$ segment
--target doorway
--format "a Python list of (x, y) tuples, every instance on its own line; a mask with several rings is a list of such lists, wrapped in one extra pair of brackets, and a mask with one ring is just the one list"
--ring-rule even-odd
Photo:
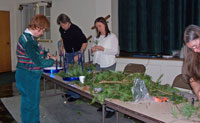
[(0, 19), (1, 17), (0, 22), (0, 72), (6, 72), (11, 71), (11, 49), (10, 32), (10, 12), (8, 11), (0, 11)]

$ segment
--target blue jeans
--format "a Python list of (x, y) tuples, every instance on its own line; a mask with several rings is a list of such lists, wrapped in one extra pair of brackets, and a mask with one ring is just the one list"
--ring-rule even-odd
[[(67, 57), (68, 61), (69, 64), (73, 64), (74, 62), (73, 58), (74, 60), (74, 56), (78, 55), (78, 52), (73, 52), (75, 53), (67, 53)], [(84, 59), (84, 53), (83, 56), (83, 64), (84, 62), (85, 57)], [(81, 59), (80, 56), (78, 61), (82, 60)]]
[[(74, 54), (72, 53), (67, 53), (67, 57), (68, 61), (69, 64), (73, 64), (74, 60), (73, 61), (74, 55), (75, 57), (78, 53), (79, 52), (74, 52)], [(77, 98), (75, 99), (80, 98), (80, 95), (72, 91), (68, 91), (65, 93), (69, 95), (73, 98)], [(79, 59), (80, 59), (80, 58), (79, 57)]]
[(40, 115), (39, 112), (40, 94), (40, 80), (42, 73), (43, 72), (34, 72), (22, 69), (17, 68), (15, 75), (17, 89), (18, 89), (21, 95), (21, 117), (22, 123), (38, 123), (40, 122), (39, 115)]

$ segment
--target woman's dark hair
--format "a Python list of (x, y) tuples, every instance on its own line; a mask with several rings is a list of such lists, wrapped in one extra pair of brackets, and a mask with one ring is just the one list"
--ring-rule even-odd
[[(107, 37), (108, 34), (110, 34), (110, 30), (109, 29), (106, 21), (105, 18), (102, 17), (98, 17), (95, 21), (94, 23), (94, 25), (96, 25), (97, 22), (99, 22), (105, 25), (105, 32), (106, 32), (106, 34), (105, 37)], [(96, 36), (98, 38), (100, 37), (101, 33), (100, 31), (96, 28), (96, 33), (97, 33), (97, 36)], [(96, 27), (96, 26), (95, 26)]]
[[(184, 50), (184, 58), (183, 67), (182, 71), (185, 79), (192, 78), (196, 81), (198, 80), (199, 82), (200, 78), (200, 54), (195, 52), (191, 49), (186, 46), (186, 48)], [(190, 25), (188, 26), (187, 26), (184, 32), (184, 43), (185, 45), (189, 42), (193, 41), (197, 39), (200, 39), (200, 27), (195, 25)]]
[(68, 22), (71, 23), (71, 21), (69, 17), (65, 14), (61, 13), (63, 14), (60, 14), (57, 18), (57, 24), (60, 25), (60, 23), (64, 23), (64, 24)]

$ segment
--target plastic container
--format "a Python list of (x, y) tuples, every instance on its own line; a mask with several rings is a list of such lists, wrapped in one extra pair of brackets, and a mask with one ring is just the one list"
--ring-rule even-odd
[(55, 66), (51, 67), (47, 67), (42, 70), (46, 73), (57, 73), (61, 70), (63, 70), (63, 68), (61, 67), (57, 67), (57, 70)]
[(79, 81), (79, 77), (64, 77), (63, 80), (66, 81), (70, 81), (68, 82), (73, 81)]

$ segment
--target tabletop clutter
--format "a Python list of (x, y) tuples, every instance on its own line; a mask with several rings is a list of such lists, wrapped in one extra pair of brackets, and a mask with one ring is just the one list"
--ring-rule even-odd
[[(106, 98), (117, 99), (126, 102), (131, 102), (138, 103), (141, 101), (148, 101), (157, 103), (168, 102), (173, 102), (174, 105), (178, 105), (181, 104), (182, 106), (176, 109), (173, 109), (172, 112), (173, 116), (176, 117), (177, 112), (185, 117), (189, 118), (193, 115), (197, 115), (200, 116), (199, 111), (199, 105), (197, 105), (195, 96), (184, 96), (188, 95), (175, 88), (173, 88), (169, 85), (162, 85), (160, 81), (163, 75), (160, 76), (156, 82), (153, 82), (151, 76), (145, 74), (137, 73), (133, 73), (135, 74), (121, 72), (111, 71), (103, 71), (101, 72), (95, 71), (95, 65), (90, 63), (90, 61), (86, 64), (84, 60), (84, 56), (80, 51), (79, 56), (82, 58), (77, 63), (73, 62), (73, 64), (68, 64), (66, 54), (59, 57), (63, 57), (63, 64), (61, 60), (59, 68), (57, 62), (55, 67), (49, 68), (44, 68), (44, 72), (50, 73), (63, 78), (64, 81), (73, 85), (87, 88), (86, 90), (90, 92), (94, 97), (91, 103), (98, 101), (102, 104)], [(52, 73), (55, 69), (56, 71)]]

